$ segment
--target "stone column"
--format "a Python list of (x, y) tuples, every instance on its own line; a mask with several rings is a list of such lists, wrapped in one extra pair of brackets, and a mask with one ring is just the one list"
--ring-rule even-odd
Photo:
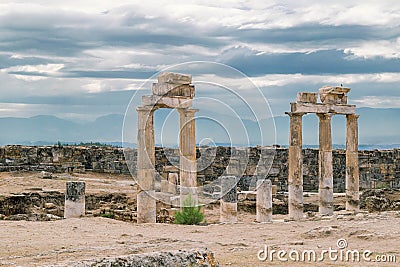
[(289, 152), (289, 170), (288, 175), (289, 207), (289, 218), (295, 220), (299, 220), (303, 218), (303, 173), (302, 144), (302, 119), (303, 113), (287, 113), (290, 117), (290, 129)]
[(237, 221), (237, 179), (235, 176), (221, 176), (221, 192), (222, 196), (220, 200), (220, 222), (225, 223), (236, 223)]
[(75, 218), (80, 217), (85, 215), (85, 182), (80, 182), (70, 181), (66, 183), (65, 203), (64, 212), (64, 218)]
[(195, 120), (194, 116), (198, 109), (178, 109), (180, 116), (180, 176), (180, 185), (181, 207), (185, 206), (184, 205), (184, 201), (190, 194), (193, 201), (192, 205), (193, 204), (198, 205), (197, 190), (197, 177), (196, 154), (196, 141)]
[(317, 115), (319, 118), (319, 211), (321, 215), (333, 215), (333, 176), (332, 147), (331, 124), (331, 120), (332, 114), (317, 113)]
[(267, 180), (262, 179), (264, 180), (258, 180), (257, 183), (256, 209), (256, 221), (261, 223), (268, 222), (272, 222), (272, 185), (271, 180), (267, 179)]
[(156, 204), (154, 182), (155, 184), (155, 158), (154, 135), (154, 107), (150, 106), (137, 107), (138, 116), (137, 157), (137, 182), (139, 186), (139, 191), (137, 195), (137, 223), (156, 223)]
[(346, 140), (346, 210), (351, 211), (357, 212), (359, 209), (359, 175), (358, 152), (358, 121), (359, 115), (355, 114), (351, 114), (346, 116), (347, 121)]

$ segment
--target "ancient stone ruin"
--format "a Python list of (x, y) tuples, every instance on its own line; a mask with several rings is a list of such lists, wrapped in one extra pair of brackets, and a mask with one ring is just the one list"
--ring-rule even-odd
[(85, 215), (85, 182), (71, 181), (70, 181), (66, 183), (65, 203), (64, 214), (64, 218), (73, 218), (80, 217)]
[[(35, 146), (8, 145), (10, 146), (0, 147), (0, 172), (23, 172), (27, 171), (38, 172), (42, 178), (49, 179), (60, 173), (105, 173), (130, 175), (130, 169), (135, 177), (137, 173), (137, 149), (133, 148), (101, 147), (93, 146), (88, 147), (72, 146)], [(400, 188), (400, 148), (386, 150), (358, 150), (359, 163), (360, 189), (389, 188)], [(249, 147), (248, 164), (238, 184), (241, 190), (249, 190), (249, 186), (255, 188), (255, 184), (251, 178), (257, 168), (257, 175), (268, 176), (279, 192), (288, 191), (287, 179), (288, 175), (288, 149), (283, 147)], [(207, 167), (199, 168), (197, 174), (198, 184), (202, 185), (218, 179), (226, 170), (232, 155), (232, 149), (238, 149), (233, 147), (224, 147), (218, 146), (214, 151), (197, 149), (197, 155), (201, 155), (205, 162), (211, 162)], [(313, 192), (318, 190), (318, 149), (303, 148), (303, 191)], [(174, 166), (179, 165), (179, 148), (155, 147), (155, 154), (156, 170), (164, 179), (168, 179), (169, 174), (179, 174), (179, 169)], [(333, 159), (334, 191), (340, 193), (345, 192), (345, 179), (346, 151), (341, 149), (333, 149)], [(124, 150), (129, 152), (130, 158), (125, 159)], [(176, 186), (171, 186), (171, 191), (176, 190)], [(266, 168), (271, 161), (271, 168)], [(128, 165), (132, 165), (129, 169)]]
[[(179, 173), (180, 183), (180, 202), (182, 207), (184, 199), (189, 195), (196, 200), (197, 175), (196, 166), (196, 148), (195, 125), (194, 115), (197, 110), (191, 108), (195, 90), (194, 86), (190, 84), (192, 80), (190, 75), (186, 75), (166, 72), (158, 75), (158, 83), (154, 83), (152, 87), (152, 95), (147, 95), (142, 97), (142, 106), (137, 107), (138, 117), (137, 156), (137, 181), (140, 187), (137, 198), (138, 223), (143, 223), (156, 222), (155, 175), (156, 177), (155, 162), (154, 129), (154, 112), (160, 108), (168, 108), (177, 109), (180, 115), (180, 169)], [(174, 177), (174, 184), (176, 181), (176, 177)]]
[[(289, 204), (289, 216), (291, 219), (298, 220), (303, 218), (303, 167), (302, 144), (302, 116), (309, 113), (316, 113), (319, 119), (319, 170), (318, 174), (319, 182), (319, 212), (323, 215), (329, 215), (333, 214), (333, 176), (331, 122), (332, 115), (346, 115), (347, 122), (346, 141), (346, 210), (352, 211), (356, 212), (359, 208), (359, 177), (358, 154), (358, 119), (359, 115), (355, 114), (356, 109), (355, 105), (347, 105), (347, 94), (351, 88), (326, 86), (319, 89), (318, 93), (298, 93), (296, 102), (291, 104), (291, 111), (287, 113), (290, 117), (289, 157), (288, 161), (289, 165), (288, 178)], [(318, 94), (321, 102), (317, 102)]]

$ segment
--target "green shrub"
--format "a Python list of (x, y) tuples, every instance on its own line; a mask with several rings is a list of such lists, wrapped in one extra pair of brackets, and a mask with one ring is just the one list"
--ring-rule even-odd
[(195, 201), (193, 200), (191, 195), (187, 195), (189, 196), (183, 201), (183, 206), (181, 211), (176, 211), (174, 215), (174, 223), (176, 224), (193, 225), (197, 225), (203, 222), (204, 218), (204, 214), (201, 211), (201, 207), (196, 205)]
[(114, 213), (101, 213), (100, 216), (101, 217), (105, 218), (114, 219), (115, 217)]

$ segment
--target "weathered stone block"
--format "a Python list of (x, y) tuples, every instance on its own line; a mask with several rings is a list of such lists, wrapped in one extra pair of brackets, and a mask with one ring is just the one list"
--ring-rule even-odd
[(158, 82), (161, 83), (166, 83), (185, 84), (190, 84), (192, 81), (192, 77), (193, 76), (184, 74), (168, 72), (162, 72), (158, 77)]
[(338, 95), (347, 94), (350, 90), (350, 88), (341, 87), (331, 86), (325, 86), (321, 88), (318, 91), (319, 94), (340, 94)]
[(320, 99), (323, 104), (347, 104), (347, 94), (350, 90), (350, 88), (339, 87), (329, 86), (324, 86), (318, 90), (319, 96), (320, 94)]
[(54, 175), (50, 172), (42, 171), (41, 173), (41, 177), (44, 179), (51, 179), (53, 176)]
[(307, 92), (300, 92), (298, 93), (297, 94), (297, 102), (308, 103), (317, 103), (317, 93)]
[(299, 114), (300, 113), (323, 113), (344, 114), (355, 114), (356, 110), (356, 106), (354, 105), (330, 105), (323, 103), (324, 104), (318, 103), (317, 104), (311, 103), (291, 103), (291, 113), (295, 114), (295, 113)]
[(320, 94), (320, 98), (322, 103), (325, 104), (347, 104), (347, 96), (343, 94)]
[(71, 218), (80, 217), (85, 215), (85, 182), (79, 182), (71, 181), (66, 183), (65, 205), (64, 214), (64, 218)]
[(258, 180), (257, 183), (256, 209), (256, 221), (259, 222), (271, 222), (272, 220), (272, 194), (273, 196), (272, 188), (272, 184), (270, 180), (266, 180), (262, 179), (264, 180)]
[(170, 267), (181, 266), (204, 267), (208, 267), (219, 266), (212, 252), (206, 249), (192, 249), (194, 250), (165, 251), (140, 254), (136, 254), (125, 256), (111, 257), (95, 260), (89, 260), (69, 263), (68, 266), (83, 267), (89, 266), (93, 267), (116, 266), (159, 266)]
[(187, 108), (191, 107), (192, 103), (192, 99), (187, 97), (176, 97), (162, 96), (164, 97), (152, 95), (151, 96), (145, 95), (147, 96), (142, 96), (142, 103), (144, 106), (148, 106), (162, 108)]
[(237, 185), (238, 178), (234, 176), (221, 176), (221, 189), (220, 212), (220, 221), (227, 223), (233, 223), (237, 222), (237, 188), (236, 183)]
[(189, 85), (185, 84), (183, 85), (179, 84), (167, 83), (153, 83), (152, 90), (153, 95), (166, 96), (175, 97), (173, 96), (186, 97), (193, 98), (195, 93), (195, 89), (193, 85)]
[(164, 193), (168, 193), (169, 191), (169, 182), (166, 180), (161, 180), (161, 187), (160, 191)]

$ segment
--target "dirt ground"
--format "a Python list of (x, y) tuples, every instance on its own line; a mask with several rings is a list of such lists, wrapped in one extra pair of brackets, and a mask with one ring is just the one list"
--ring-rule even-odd
[[(340, 211), (329, 217), (311, 217), (300, 222), (287, 221), (287, 215), (274, 215), (272, 223), (264, 224), (254, 223), (255, 215), (248, 212), (241, 212), (237, 224), (224, 224), (212, 223), (218, 221), (219, 208), (215, 205), (204, 210), (209, 224), (204, 226), (188, 226), (168, 224), (139, 224), (98, 217), (90, 217), (49, 221), (10, 221), (0, 220), (1, 237), (0, 248), (0, 266), (51, 266), (55, 264), (67, 265), (81, 260), (169, 250), (206, 248), (212, 251), (221, 266), (285, 266), (289, 265), (304, 266), (398, 266), (400, 259), (400, 212), (390, 211), (378, 213), (363, 212), (356, 215)], [(65, 174), (53, 179), (42, 179), (35, 173), (21, 174), (0, 173), (0, 195), (15, 194), (32, 190), (56, 190), (61, 192), (65, 190), (65, 180), (72, 178)], [(88, 191), (124, 192), (132, 195), (136, 190), (133, 180), (128, 176), (90, 174), (74, 175), (73, 179), (82, 179), (86, 181)], [(272, 250), (282, 250), (287, 253), (281, 256), (289, 261), (280, 261), (276, 253), (264, 261), (260, 260), (265, 254), (258, 252), (267, 246), (269, 256)], [(305, 261), (300, 260), (303, 252), (315, 250), (317, 261), (323, 254), (324, 260), (320, 262), (308, 261), (307, 254)], [(346, 262), (346, 253), (356, 251), (360, 253), (360, 260), (355, 262)], [(397, 263), (372, 262), (379, 259), (393, 260), (395, 255)], [(322, 254), (324, 250), (329, 250), (333, 253), (330, 260), (328, 253)], [(339, 245), (347, 243), (346, 247), (338, 248), (338, 239), (342, 239)], [(291, 260), (296, 258), (296, 252), (300, 254), (299, 261)], [(338, 251), (338, 259), (334, 261), (335, 255), (334, 249)], [(367, 253), (366, 258), (363, 258), (363, 252)], [(340, 259), (340, 253), (345, 256)], [(288, 258), (291, 252), (292, 259)], [(372, 254), (368, 255), (368, 249)]]

